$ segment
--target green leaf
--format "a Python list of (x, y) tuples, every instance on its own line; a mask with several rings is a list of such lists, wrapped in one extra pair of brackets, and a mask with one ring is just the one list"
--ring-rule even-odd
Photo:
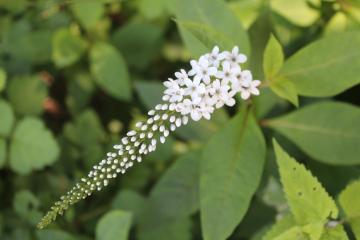
[(138, 193), (134, 191), (130, 190), (122, 190), (115, 196), (112, 202), (112, 208), (115, 209), (119, 209), (124, 210), (133, 214), (134, 218), (134, 222), (138, 222), (144, 210), (145, 204), (145, 198)]
[(129, 213), (123, 211), (117, 210), (112, 210), (102, 217), (99, 221), (96, 227), (96, 240), (127, 240), (128, 238), (128, 234), (130, 230), (132, 219), (132, 215)]
[[(184, 21), (195, 22), (206, 25), (230, 39), (238, 45), (242, 53), (249, 54), (250, 50), (250, 43), (246, 32), (235, 15), (228, 7), (225, 2), (218, 0), (169, 0), (169, 7), (172, 13), (176, 16), (179, 21)], [(196, 56), (202, 55), (210, 50), (200, 41), (193, 36), (190, 32), (185, 29), (180, 27), (181, 34), (184, 40), (186, 45), (195, 57)]]
[(51, 132), (47, 129), (41, 120), (31, 117), (27, 117), (19, 122), (16, 126), (10, 145), (10, 167), (16, 172), (20, 174), (27, 174), (34, 170), (41, 169), (53, 163), (57, 160), (59, 153), (59, 148), (55, 139)]
[(315, 9), (311, 8), (308, 4), (306, 0), (294, 0), (290, 1), (286, 0), (272, 0), (271, 3), (271, 8), (277, 13), (281, 15), (291, 22), (299, 26), (301, 26), (305, 27), (310, 25), (315, 22), (319, 17), (320, 19), (320, 12)]
[(0, 67), (0, 93), (5, 89), (6, 81), (7, 76), (5, 71), (4, 69)]
[(343, 209), (350, 224), (353, 232), (356, 238), (356, 239), (360, 239), (360, 180), (358, 180), (351, 183), (343, 190), (339, 196), (339, 201), (342, 208)]
[(276, 38), (272, 35), (271, 35), (264, 52), (263, 68), (264, 70), (265, 78), (269, 81), (273, 80), (272, 78), (276, 75), (281, 68), (284, 62), (284, 56), (282, 48), (280, 44)]
[(39, 77), (40, 76), (26, 76), (13, 78), (9, 83), (7, 90), (9, 100), (16, 113), (22, 114), (35, 115), (40, 114), (43, 110), (43, 104), (48, 94), (47, 88), (45, 84)]
[(294, 105), (295, 105), (297, 108), (299, 104), (298, 100), (298, 97), (295, 85), (292, 82), (285, 79), (281, 77), (276, 77), (278, 78), (270, 82), (270, 88), (274, 93), (283, 98), (289, 101)]
[(358, 133), (360, 132), (360, 126), (355, 119), (360, 119), (360, 109), (349, 104), (344, 103), (327, 101), (313, 104), (300, 109), (291, 113), (265, 122), (265, 124), (274, 129), (291, 140), (307, 154), (313, 158), (322, 162), (330, 164), (345, 165), (360, 164), (360, 138)]
[(200, 195), (201, 221), (204, 240), (217, 239), (225, 239), (230, 236), (234, 229), (240, 222), (249, 206), (252, 197), (259, 184), (263, 168), (265, 157), (265, 143), (262, 134), (253, 117), (249, 109), (242, 111), (235, 117), (209, 141), (205, 148), (201, 163), (200, 180)]
[(179, 218), (186, 217), (197, 211), (199, 208), (199, 188), (198, 184), (199, 180), (199, 163), (200, 154), (196, 152), (191, 152), (179, 158), (167, 171), (157, 183), (151, 192), (149, 201), (151, 202), (152, 206), (158, 209), (158, 213), (167, 218)]
[(46, 229), (44, 230), (38, 231), (36, 232), (36, 236), (38, 240), (50, 240), (48, 239), (55, 240), (74, 240), (78, 239), (68, 233), (61, 230), (51, 229)]
[(237, 42), (233, 40), (221, 32), (218, 31), (208, 25), (201, 23), (197, 22), (183, 21), (178, 21), (177, 23), (181, 29), (191, 34), (193, 38), (200, 42), (204, 47), (201, 54), (199, 50), (195, 49), (195, 45), (189, 42), (188, 47), (192, 53), (198, 53), (195, 55), (201, 55), (212, 50), (213, 47), (217, 45), (224, 50), (230, 50), (237, 45)]
[(153, 19), (161, 17), (166, 11), (167, 3), (168, 0), (137, 0), (136, 3), (140, 13), (145, 17), (149, 19)]
[(273, 141), (282, 184), (291, 211), (297, 224), (304, 225), (321, 222), (324, 224), (328, 218), (337, 218), (338, 214), (338, 210), (335, 203), (315, 177), (301, 164), (287, 154), (275, 140)]
[(41, 218), (42, 217), (42, 213), (38, 210), (39, 204), (39, 200), (35, 197), (33, 193), (27, 190), (23, 190), (16, 193), (13, 201), (13, 205), (15, 212), (25, 220), (33, 225), (36, 225)]
[(131, 22), (123, 26), (122, 26), (115, 31), (112, 37), (112, 41), (116, 47), (120, 50), (129, 66), (133, 66), (139, 69), (143, 69), (149, 66), (152, 60), (158, 56), (161, 51), (162, 43), (162, 37), (164, 29), (154, 24), (138, 22)]
[(93, 45), (90, 52), (90, 57), (91, 71), (95, 78), (96, 83), (105, 91), (110, 95), (120, 100), (131, 100), (131, 87), (130, 82), (129, 75), (126, 64), (119, 52), (112, 46), (106, 43), (100, 43), (100, 42)]
[(10, 104), (9, 104), (5, 101), (0, 99), (0, 137), (8, 137), (12, 129), (14, 122), (15, 119), (13, 110), (12, 109)]
[(360, 31), (353, 31), (326, 37), (303, 48), (288, 59), (285, 63), (279, 74), (287, 80), (291, 81), (294, 85), (298, 94), (306, 96), (323, 97), (336, 95), (353, 86), (360, 83), (360, 50), (358, 46), (360, 45)]
[(81, 57), (85, 51), (87, 43), (79, 36), (74, 34), (67, 29), (63, 28), (56, 31), (53, 36), (53, 40), (52, 47), (53, 47), (52, 58), (54, 62), (57, 67), (62, 68), (69, 66), (77, 62)]
[(325, 228), (324, 231), (323, 235), (321, 236), (320, 240), (347, 240), (349, 239), (345, 231), (343, 226), (339, 224), (334, 228)]
[(6, 139), (4, 139), (0, 137), (0, 167), (1, 169), (4, 165), (6, 161), (7, 155), (7, 144), (5, 140)]
[(72, 2), (70, 5), (71, 9), (76, 17), (85, 28), (90, 28), (94, 26), (100, 19), (104, 13), (104, 5), (101, 1), (95, 0), (79, 0)]

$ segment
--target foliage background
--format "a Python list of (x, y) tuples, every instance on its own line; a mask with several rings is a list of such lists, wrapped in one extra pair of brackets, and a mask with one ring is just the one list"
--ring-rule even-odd
[[(360, 9), (357, 0), (292, 0), (235, 0), (231, 1), (213, 0), (81, 0), (77, 1), (53, 0), (0, 0), (0, 239), (106, 239), (173, 240), (202, 239), (259, 239), (277, 218), (286, 215), (289, 208), (282, 191), (271, 140), (274, 135), (290, 154), (305, 165), (323, 184), (331, 196), (336, 198), (349, 182), (360, 178), (359, 97), (360, 67), (359, 55), (360, 37)], [(71, 208), (48, 229), (40, 231), (34, 227), (50, 205), (89, 170), (135, 121), (145, 118), (147, 110), (161, 100), (162, 82), (180, 68), (189, 69), (188, 60), (203, 53), (216, 43), (225, 46), (237, 45), (251, 57), (248, 66), (257, 78), (263, 80), (262, 94), (251, 103), (256, 120), (252, 124), (259, 124), (267, 144), (263, 157), (261, 146), (254, 148), (252, 131), (248, 136), (245, 154), (239, 165), (241, 174), (249, 172), (251, 181), (229, 186), (230, 196), (220, 192), (227, 182), (226, 154), (215, 159), (213, 153), (225, 151), (217, 140), (235, 141), (239, 137), (226, 134), (241, 127), (241, 111), (237, 122), (228, 120), (239, 111), (234, 108), (218, 111), (210, 122), (204, 120), (181, 129), (145, 161), (115, 181), (108, 188)], [(318, 39), (328, 39), (281, 67), (281, 50), (275, 39), (270, 48), (269, 62), (279, 64), (280, 74), (274, 65), (264, 76), (263, 67), (263, 54), (271, 32), (280, 43), (286, 58)], [(309, 128), (297, 130), (284, 128), (284, 121), (301, 123), (305, 127), (316, 122), (318, 129)], [(319, 63), (329, 64), (320, 71), (312, 71), (309, 67)], [(203, 184), (203, 176), (214, 177), (215, 185)], [(278, 120), (268, 120), (291, 112), (296, 114), (292, 117)], [(216, 222), (220, 210), (228, 221)], [(350, 239), (355, 237), (345, 221), (346, 230)], [(204, 202), (204, 196), (222, 201)], [(288, 73), (300, 69), (304, 72), (295, 76)], [(209, 223), (201, 228), (200, 217)], [(244, 216), (231, 216), (240, 209)], [(332, 101), (341, 101), (352, 105), (336, 104)], [(322, 105), (315, 105), (324, 100), (331, 101)], [(246, 194), (245, 201), (238, 201), (242, 198), (241, 193)], [(229, 224), (222, 230), (218, 225)], [(212, 165), (206, 165), (207, 156)], [(240, 147), (234, 147), (233, 151), (240, 151)], [(212, 212), (205, 209), (219, 209)]]

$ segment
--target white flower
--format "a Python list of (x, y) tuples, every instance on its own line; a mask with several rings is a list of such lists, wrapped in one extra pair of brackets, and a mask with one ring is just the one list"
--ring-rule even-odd
[(185, 79), (189, 79), (187, 72), (183, 69), (181, 69), (180, 72), (175, 72), (175, 76), (177, 79), (178, 84), (181, 86), (183, 86), (185, 83)]
[(210, 54), (206, 54), (206, 56), (211, 66), (213, 66), (217, 68), (220, 64), (220, 63), (226, 56), (226, 52), (220, 52), (218, 46), (215, 46)]
[(200, 57), (199, 61), (192, 60), (190, 63), (192, 67), (192, 69), (188, 72), (189, 76), (195, 76), (194, 79), (198, 79), (203, 80), (205, 84), (209, 84), (210, 82), (210, 77), (215, 75), (217, 71), (217, 69), (218, 68), (209, 66), (210, 65), (208, 60), (207, 60), (205, 56), (201, 56), (203, 57)]
[(232, 67), (231, 63), (227, 61), (224, 61), (222, 64), (222, 71), (218, 71), (216, 75), (216, 77), (221, 79), (223, 82), (227, 84), (227, 83), (236, 81), (236, 75), (241, 71), (240, 67)]
[(177, 84), (173, 84), (171, 88), (166, 89), (164, 92), (165, 96), (169, 96), (164, 99), (168, 99), (171, 102), (178, 102), (182, 100), (185, 92), (184, 89), (180, 88), (181, 87)]
[(226, 60), (230, 61), (233, 65), (238, 65), (247, 61), (247, 59), (246, 55), (239, 53), (239, 49), (236, 45), (232, 50), (231, 54), (230, 52), (227, 53)]
[(185, 79), (185, 83), (186, 87), (184, 91), (185, 95), (187, 95), (191, 96), (192, 99), (195, 100), (202, 94), (206, 92), (205, 84), (201, 83), (201, 80), (197, 78), (193, 79), (195, 80)]
[(215, 107), (218, 108), (222, 107), (228, 100), (229, 96), (229, 91), (230, 87), (226, 84), (221, 84), (223, 83), (219, 81), (221, 80), (216, 79), (212, 84), (212, 88), (209, 89), (210, 94), (212, 95), (215, 100)]
[(199, 107), (199, 103), (200, 103), (197, 98), (196, 101), (193, 101), (189, 99), (185, 99), (183, 102), (182, 110), (181, 113), (182, 115), (186, 115), (190, 114), (190, 117), (195, 121), (199, 121), (202, 117), (202, 113), (200, 108)]
[(211, 116), (212, 112), (213, 114), (214, 109), (215, 108), (211, 105), (205, 102), (201, 102), (200, 104), (200, 108), (201, 114), (205, 119), (210, 120)]
[(245, 100), (249, 98), (251, 94), (255, 95), (259, 95), (260, 92), (259, 91), (257, 87), (262, 83), (258, 80), (253, 80), (247, 85), (249, 86), (242, 86), (241, 91), (240, 89), (241, 94), (241, 98)]

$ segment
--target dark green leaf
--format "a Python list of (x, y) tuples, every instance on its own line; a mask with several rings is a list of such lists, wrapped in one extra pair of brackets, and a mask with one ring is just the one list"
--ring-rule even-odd
[(5, 101), (0, 99), (0, 137), (8, 137), (12, 129), (14, 122), (15, 119), (13, 110), (12, 109), (10, 104), (9, 104)]
[(360, 125), (356, 123), (360, 120), (360, 109), (352, 105), (338, 102), (322, 102), (307, 106), (291, 113), (268, 121), (265, 125), (267, 125), (279, 132), (291, 140), (305, 152), (313, 158), (322, 162), (332, 164), (343, 165), (360, 164), (360, 137), (358, 133), (360, 132)]
[(205, 148), (201, 164), (200, 187), (200, 202), (203, 237), (208, 240), (215, 239), (226, 239), (240, 222), (249, 207), (250, 201), (258, 186), (261, 178), (265, 157), (265, 143), (262, 134), (253, 117), (249, 109), (242, 111), (235, 117), (221, 130), (212, 138)]
[(130, 230), (132, 219), (132, 215), (129, 213), (123, 211), (117, 210), (112, 210), (102, 217), (99, 221), (96, 227), (96, 240), (127, 240), (128, 238), (128, 234)]

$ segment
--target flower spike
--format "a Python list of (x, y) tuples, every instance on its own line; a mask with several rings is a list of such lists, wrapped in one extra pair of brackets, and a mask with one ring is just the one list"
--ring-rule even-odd
[(211, 52), (200, 57), (199, 60), (191, 60), (190, 62), (192, 69), (188, 72), (182, 69), (175, 73), (175, 79), (170, 78), (164, 82), (165, 89), (162, 99), (164, 102), (155, 106), (155, 108), (149, 111), (147, 121), (139, 122), (135, 125), (135, 129), (130, 131), (122, 138), (120, 143), (113, 146), (113, 151), (106, 154), (106, 157), (99, 162), (87, 175), (68, 192), (57, 201), (39, 223), (37, 228), (43, 228), (56, 219), (57, 215), (62, 215), (68, 207), (89, 196), (95, 191), (99, 191), (108, 185), (110, 180), (117, 177), (118, 175), (123, 174), (137, 162), (141, 162), (144, 156), (151, 152), (155, 151), (158, 143), (164, 143), (170, 132), (175, 131), (179, 127), (187, 124), (190, 118), (195, 121), (205, 118), (209, 120), (215, 109), (223, 107), (224, 105), (231, 106), (235, 104), (235, 95), (239, 92), (242, 99), (246, 100), (252, 95), (260, 95), (257, 87), (261, 84), (259, 80), (253, 80), (250, 70), (242, 70), (240, 64), (246, 62), (247, 58), (244, 54), (239, 53), (239, 49), (236, 45), (231, 52), (226, 51), (220, 52), (219, 47), (215, 46)]

